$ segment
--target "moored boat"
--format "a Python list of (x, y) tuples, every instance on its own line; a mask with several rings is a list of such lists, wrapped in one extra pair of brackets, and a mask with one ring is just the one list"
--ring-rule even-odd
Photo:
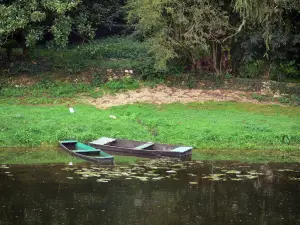
[(151, 157), (149, 158), (163, 157), (178, 158), (182, 160), (191, 160), (192, 154), (192, 147), (179, 146), (175, 145), (163, 144), (159, 144), (151, 142), (145, 142), (130, 140), (121, 139), (117, 139), (105, 137), (102, 137), (99, 139), (91, 142), (88, 144), (96, 148), (100, 148), (106, 152), (110, 154), (123, 155), (128, 155), (140, 157)]
[(62, 149), (66, 152), (73, 156), (95, 163), (103, 165), (113, 165), (114, 163), (114, 157), (99, 149), (97, 149), (79, 142), (75, 140), (66, 140), (64, 141), (59, 141), (59, 143)]

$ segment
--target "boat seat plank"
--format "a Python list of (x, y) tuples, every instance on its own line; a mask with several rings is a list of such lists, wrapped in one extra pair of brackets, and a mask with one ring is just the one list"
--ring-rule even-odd
[(112, 159), (115, 157), (113, 156), (104, 156), (106, 157), (101, 156), (97, 156), (92, 158), (99, 159)]
[(98, 153), (96, 152), (101, 152), (101, 150), (94, 149), (96, 150), (74, 150), (71, 152), (80, 153), (88, 153), (93, 152)]
[(133, 149), (140, 150), (141, 150), (149, 147), (154, 145), (154, 143), (150, 142), (148, 142), (144, 144), (136, 147)]
[(116, 140), (117, 139), (105, 137), (101, 137), (101, 138), (96, 140), (90, 143), (92, 144), (101, 145), (105, 145)]
[(192, 147), (177, 147), (177, 148), (170, 150), (173, 152), (178, 152), (183, 153), (192, 149)]

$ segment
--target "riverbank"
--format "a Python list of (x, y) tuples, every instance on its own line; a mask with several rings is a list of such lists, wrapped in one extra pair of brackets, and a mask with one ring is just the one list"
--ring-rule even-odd
[[(1, 155), (0, 163), (11, 163), (11, 157), (15, 157), (17, 164), (19, 154), (26, 158), (21, 163), (32, 163), (34, 158), (41, 163), (69, 162), (70, 158), (62, 153), (54, 153), (58, 140), (69, 139), (76, 139), (82, 142), (86, 142), (104, 136), (191, 146), (195, 148), (193, 155), (193, 160), (235, 160), (251, 162), (300, 162), (300, 107), (273, 105), (263, 105), (248, 103), (226, 102), (203, 102), (201, 103), (191, 103), (183, 104), (179, 103), (155, 105), (151, 104), (137, 104), (116, 106), (106, 109), (100, 109), (90, 105), (82, 104), (74, 104), (75, 113), (71, 114), (66, 105), (41, 105), (37, 106), (21, 105), (2, 105), (0, 116), (1, 125), (0, 136)], [(9, 152), (4, 150), (9, 147), (34, 147), (40, 149), (47, 149), (33, 153), (13, 154), (9, 158)], [(129, 161), (134, 163), (136, 159), (129, 157), (116, 158), (116, 163)], [(110, 118), (111, 114), (117, 119)], [(57, 158), (52, 156), (58, 154)]]

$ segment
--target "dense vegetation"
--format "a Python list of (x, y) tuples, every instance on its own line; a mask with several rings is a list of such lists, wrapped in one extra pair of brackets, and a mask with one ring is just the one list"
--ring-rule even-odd
[[(226, 0), (222, 1), (210, 0), (185, 1), (173, 0), (142, 0), (138, 1), (130, 0), (126, 1), (98, 0), (76, 0), (41, 1), (29, 0), (24, 1), (2, 0), (0, 3), (0, 45), (6, 51), (1, 51), (1, 62), (2, 68), (13, 69), (11, 62), (24, 63), (24, 58), (15, 58), (11, 56), (14, 48), (22, 47), (27, 59), (35, 54), (29, 50), (34, 48), (34, 46), (58, 48), (81, 42), (90, 43), (79, 47), (81, 53), (98, 59), (105, 55), (105, 49), (96, 47), (91, 43), (92, 39), (115, 34), (124, 34), (144, 43), (144, 49), (141, 55), (137, 56), (125, 51), (115, 49), (120, 53), (119, 57), (123, 57), (127, 52), (133, 59), (142, 58), (139, 68), (143, 67), (144, 76), (171, 74), (195, 71), (199, 74), (217, 74), (218, 76), (226, 74), (249, 78), (259, 78), (263, 77), (281, 81), (299, 81), (299, 7), (299, 2), (295, 0), (261, 0)], [(79, 64), (74, 73), (82, 64), (80, 58), (75, 62)], [(61, 60), (55, 53), (52, 57)], [(124, 38), (125, 46), (128, 38)], [(137, 65), (128, 65), (134, 67)]]

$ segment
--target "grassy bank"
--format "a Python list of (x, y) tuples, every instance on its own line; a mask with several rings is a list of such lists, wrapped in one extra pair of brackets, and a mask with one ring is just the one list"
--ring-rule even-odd
[[(52, 147), (30, 148), (22, 147), (10, 148), (2, 147), (0, 150), (0, 164), (46, 164), (50, 163), (59, 164), (69, 164), (71, 161), (73, 164), (78, 163), (84, 163), (85, 161), (69, 155), (63, 152), (56, 147)], [(139, 160), (135, 157), (114, 156), (115, 164), (131, 164), (135, 163)]]
[[(192, 146), (200, 150), (195, 150), (193, 158), (198, 160), (207, 159), (218, 159), (252, 161), (300, 161), (299, 149), (300, 145), (300, 108), (274, 105), (257, 105), (245, 103), (215, 102), (185, 104), (174, 104), (157, 106), (145, 104), (139, 104), (114, 107), (107, 110), (102, 110), (86, 105), (75, 105), (75, 114), (70, 114), (66, 105), (45, 106), (2, 105), (0, 113), (1, 126), (0, 131), (0, 147), (50, 147), (57, 146), (57, 141), (64, 139), (76, 139), (82, 142), (86, 142), (104, 136), (131, 139)], [(42, 158), (53, 157), (46, 152)], [(114, 115), (118, 119), (111, 119), (109, 115)], [(119, 162), (128, 160), (120, 157)], [(63, 159), (64, 163), (70, 159)], [(132, 163), (136, 159), (129, 159)], [(1, 163), (7, 163), (4, 159)]]

